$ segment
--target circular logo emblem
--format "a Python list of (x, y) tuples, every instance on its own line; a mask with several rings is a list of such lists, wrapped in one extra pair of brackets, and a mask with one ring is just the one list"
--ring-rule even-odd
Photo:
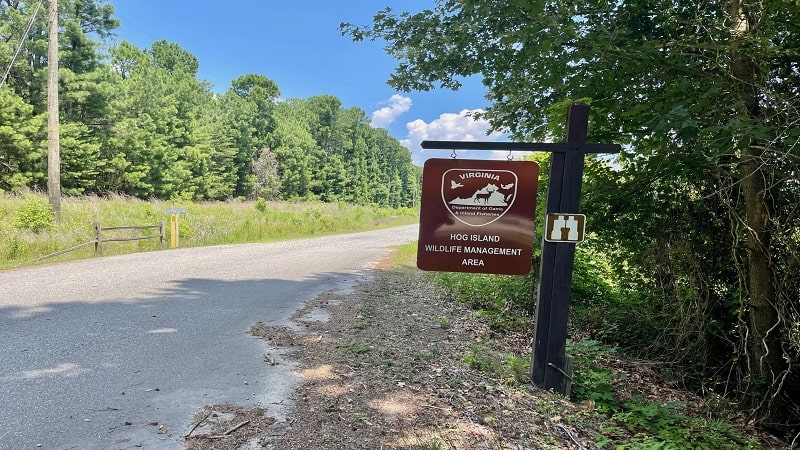
[(471, 169), (450, 169), (443, 173), (441, 189), (442, 200), (450, 213), (458, 220), (467, 225), (477, 227), (488, 225), (502, 217), (513, 204), (516, 198), (518, 179), (514, 172), (505, 170)]

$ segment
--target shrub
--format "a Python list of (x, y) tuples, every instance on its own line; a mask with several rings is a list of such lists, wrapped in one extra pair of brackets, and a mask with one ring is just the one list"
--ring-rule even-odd
[(38, 233), (44, 230), (51, 229), (54, 225), (54, 214), (52, 208), (46, 200), (38, 196), (30, 195), (26, 197), (25, 201), (18, 211), (14, 221), (15, 227), (21, 230), (29, 230)]

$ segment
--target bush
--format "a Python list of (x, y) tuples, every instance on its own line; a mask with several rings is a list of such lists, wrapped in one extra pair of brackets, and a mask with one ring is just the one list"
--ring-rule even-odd
[(15, 227), (21, 230), (29, 230), (35, 233), (50, 229), (54, 226), (54, 213), (48, 202), (42, 198), (34, 195), (28, 195), (24, 203), (18, 211), (14, 221)]

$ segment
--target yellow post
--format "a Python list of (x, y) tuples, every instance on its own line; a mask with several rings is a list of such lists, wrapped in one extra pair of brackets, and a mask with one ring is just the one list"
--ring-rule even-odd
[(170, 235), (170, 248), (173, 249), (177, 248), (179, 243), (179, 239), (178, 214), (171, 214), (170, 217), (171, 232)]

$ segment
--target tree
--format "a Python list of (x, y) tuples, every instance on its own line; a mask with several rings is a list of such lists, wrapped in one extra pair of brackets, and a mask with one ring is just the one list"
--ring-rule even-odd
[[(544, 140), (554, 133), (556, 123), (547, 120), (553, 106), (584, 98), (593, 105), (591, 140), (626, 143), (626, 150), (615, 166), (594, 170), (598, 190), (588, 191), (586, 205), (606, 205), (611, 214), (592, 226), (610, 233), (631, 228), (679, 237), (687, 242), (678, 258), (701, 263), (702, 270), (675, 263), (668, 275), (674, 287), (663, 291), (679, 300), (712, 301), (711, 309), (697, 307), (700, 331), (709, 344), (703, 357), (718, 374), (730, 360), (740, 360), (738, 382), (731, 391), (741, 390), (753, 413), (768, 423), (788, 423), (800, 416), (797, 366), (800, 347), (797, 337), (799, 286), (780, 274), (798, 260), (783, 250), (794, 246), (800, 214), (788, 205), (796, 203), (799, 148), (800, 7), (796, 2), (743, 0), (670, 2), (659, 0), (606, 1), (438, 0), (435, 7), (415, 14), (381, 10), (369, 27), (342, 24), (342, 31), (356, 39), (386, 40), (386, 51), (400, 61), (388, 84), (401, 90), (458, 89), (464, 76), (482, 76), (491, 105), (484, 115), (496, 129), (508, 130), (515, 139)], [(622, 241), (622, 253), (642, 258), (668, 248), (666, 241), (646, 235), (644, 241)], [(665, 265), (660, 269), (651, 263), (640, 266), (649, 280), (657, 281)], [(651, 195), (631, 199), (629, 193), (645, 190)], [(711, 351), (721, 347), (728, 351), (723, 359)], [(592, 198), (592, 192), (606, 194), (606, 199)], [(633, 238), (634, 231), (620, 232)]]
[(103, 40), (110, 38), (113, 32), (119, 25), (119, 21), (113, 17), (114, 7), (105, 0), (59, 0), (61, 14), (60, 23), (63, 31), (59, 40), (60, 46), (60, 63), (62, 67), (76, 74), (89, 73), (101, 67), (102, 55), (98, 51)]
[(277, 126), (273, 136), (275, 148), (274, 152), (278, 163), (278, 174), (280, 181), (282, 199), (303, 199), (311, 197), (311, 187), (315, 156), (319, 151), (308, 126), (309, 120), (307, 111), (304, 107), (305, 103), (297, 99), (291, 99), (278, 105)]
[[(46, 8), (39, 8), (29, 33), (25, 36), (24, 32), (39, 2), (19, 0), (6, 2), (0, 1), (0, 5), (6, 4), (0, 9), (0, 65), (5, 69), (10, 61), (15, 49), (22, 39), (26, 39), (20, 53), (13, 63), (7, 83), (23, 98), (33, 105), (37, 114), (46, 110), (45, 86), (48, 40), (47, 32), (48, 20)], [(69, 82), (60, 81), (60, 94), (67, 94), (73, 87), (72, 81), (91, 74), (97, 70), (103, 70), (103, 55), (99, 50), (104, 40), (112, 36), (112, 32), (118, 25), (118, 21), (112, 17), (114, 9), (106, 0), (60, 0), (58, 18), (59, 26), (59, 61), (61, 76), (68, 78)], [(62, 107), (62, 112), (69, 112), (69, 106)], [(83, 85), (84, 89), (91, 86)]]
[(25, 102), (8, 88), (4, 87), (0, 89), (0, 190), (11, 191), (19, 191), (26, 187), (38, 186), (43, 188), (46, 178), (46, 168), (44, 164), (46, 151), (44, 115), (33, 115), (33, 107)]
[(219, 105), (225, 111), (224, 115), (227, 119), (229, 125), (235, 132), (235, 145), (238, 151), (234, 161), (234, 166), (238, 177), (236, 189), (237, 195), (250, 195), (253, 191), (255, 180), (253, 176), (253, 164), (258, 158), (260, 149), (268, 148), (273, 144), (270, 140), (270, 136), (276, 127), (274, 115), (275, 105), (280, 95), (280, 90), (274, 81), (262, 75), (256, 74), (249, 74), (237, 78), (232, 81), (231, 86), (222, 99)]
[(253, 166), (255, 178), (255, 191), (254, 193), (257, 198), (261, 198), (269, 200), (277, 200), (280, 195), (280, 178), (278, 172), (278, 162), (274, 153), (268, 149), (262, 149), (258, 157)]
[[(139, 197), (178, 198), (200, 199), (205, 197), (204, 187), (210, 187), (209, 180), (204, 179), (208, 168), (207, 162), (215, 134), (203, 126), (203, 115), (212, 100), (210, 86), (195, 77), (199, 65), (195, 57), (175, 44), (157, 40), (149, 50), (140, 50), (125, 41), (112, 51), (112, 64), (118, 71), (117, 95), (112, 103), (110, 136), (104, 150), (109, 164), (109, 188), (128, 192)], [(215, 183), (215, 191), (218, 195), (220, 187)]]
[(317, 96), (306, 99), (290, 99), (277, 105), (276, 110), (277, 127), (272, 138), (281, 188), (281, 196), (285, 199), (310, 198), (325, 201), (340, 201), (363, 204), (375, 204), (394, 207), (413, 207), (417, 201), (418, 178), (411, 160), (411, 153), (384, 130), (370, 127), (365, 112), (357, 108), (342, 108), (340, 99), (332, 96)]
[(280, 96), (280, 91), (276, 83), (272, 80), (262, 75), (256, 74), (249, 74), (237, 78), (231, 82), (231, 90), (239, 96), (243, 98), (251, 97), (254, 101), (262, 103), (263, 107), (267, 107), (269, 104), (273, 104)]
[[(59, 66), (57, 91), (59, 99), (59, 113), (64, 150), (60, 155), (71, 168), (86, 168), (84, 174), (63, 172), (66, 192), (75, 193), (98, 190), (97, 180), (91, 172), (95, 170), (102, 171), (103, 160), (95, 157), (105, 137), (104, 121), (108, 112), (108, 100), (113, 89), (110, 85), (111, 73), (103, 63), (100, 41), (109, 37), (118, 24), (117, 20), (112, 18), (113, 7), (104, 0), (63, 0), (50, 4), (58, 9), (59, 36), (58, 43)], [(48, 13), (37, 2), (23, 1), (7, 1), (0, 11), (0, 63), (4, 68), (11, 64), (7, 83), (22, 100), (32, 106), (36, 116), (46, 111), (46, 68), (48, 60)], [(18, 57), (11, 63), (11, 47), (15, 48), (22, 43)], [(24, 32), (29, 21), (31, 25), (29, 34)]]

